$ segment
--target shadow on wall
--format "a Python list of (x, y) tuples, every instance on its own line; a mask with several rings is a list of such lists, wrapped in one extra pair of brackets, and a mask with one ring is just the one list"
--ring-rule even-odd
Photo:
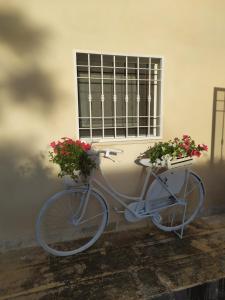
[(54, 81), (50, 74), (43, 70), (38, 66), (34, 66), (26, 70), (21, 73), (21, 72), (14, 73), (9, 75), (4, 84), (5, 88), (7, 88), (10, 92), (13, 97), (14, 101), (19, 102), (20, 105), (35, 104), (35, 103), (40, 107), (42, 114), (43, 112), (48, 113), (53, 108), (54, 108), (53, 104), (57, 98), (57, 94)]
[[(62, 181), (53, 173), (50, 167), (46, 167), (46, 153), (37, 155), (31, 154), (31, 151), (24, 145), (15, 145), (15, 143), (9, 143), (6, 145), (0, 145), (0, 160), (1, 170), (0, 174), (1, 194), (1, 200), (0, 237), (0, 251), (29, 246), (36, 244), (35, 235), (35, 222), (40, 209), (44, 202), (51, 196), (64, 188)], [(131, 169), (118, 170), (115, 164), (115, 173), (112, 172), (106, 175), (116, 188), (119, 182), (123, 183), (119, 188), (123, 193), (124, 178), (128, 181), (132, 182), (132, 187), (125, 191), (132, 195), (135, 190), (140, 184), (140, 180), (143, 175), (143, 169), (138, 167), (138, 172), (131, 172)], [(122, 217), (114, 214), (113, 209), (111, 209), (111, 214), (110, 225), (108, 229), (115, 230), (118, 222), (121, 230), (126, 223)], [(112, 203), (112, 206), (120, 206), (116, 203)], [(143, 226), (143, 222), (134, 226)]]
[(0, 10), (0, 41), (6, 45), (14, 52), (18, 55), (23, 57), (27, 60), (31, 56), (38, 53), (43, 47), (44, 49), (49, 33), (45, 31), (47, 29), (37, 28), (33, 25), (31, 25), (30, 21), (19, 11), (15, 11), (9, 10)]
[(225, 213), (225, 147), (224, 143), (225, 135), (225, 88), (214, 87), (213, 100), (212, 125), (211, 145), (209, 147), (211, 151), (211, 156), (209, 162), (204, 165), (198, 167), (197, 171), (201, 174), (204, 180), (205, 185), (207, 193), (207, 199), (205, 213), (206, 215), (221, 213)]
[(30, 236), (34, 237), (34, 226), (37, 213), (45, 199), (57, 191), (57, 178), (53, 177), (51, 171), (48, 167), (44, 167), (44, 155), (40, 153), (38, 156), (30, 153), (30, 151), (25, 148), (26, 146), (17, 145), (16, 147), (14, 143), (8, 143), (8, 144), (0, 147), (0, 160), (1, 170), (0, 174), (1, 192), (1, 207), (0, 230), (0, 240), (16, 240), (17, 236), (22, 241), (26, 236)]
[[(1, 141), (0, 150), (0, 185), (1, 195), (0, 210), (1, 214), (0, 221), (0, 244), (9, 241), (16, 244), (17, 240), (22, 241), (27, 238), (34, 238), (34, 225), (37, 213), (44, 200), (57, 190), (57, 178), (52, 178), (50, 169), (45, 167), (43, 154), (38, 154), (29, 148), (29, 143), (35, 144), (35, 138), (43, 132), (32, 132), (32, 126), (29, 128), (30, 116), (40, 116), (40, 123), (45, 122), (50, 122), (50, 113), (54, 112), (55, 107), (57, 102), (60, 97), (60, 91), (55, 82), (56, 77), (52, 73), (42, 61), (43, 54), (48, 55), (48, 42), (52, 36), (49, 30), (36, 24), (31, 20), (21, 11), (11, 8), (7, 10), (0, 9), (0, 53), (4, 53), (4, 58), (0, 71), (0, 85), (2, 96), (1, 110), (6, 113), (0, 117), (1, 127), (8, 140)], [(7, 115), (10, 111), (14, 112), (15, 120), (15, 125), (20, 122), (22, 117), (29, 119), (21, 121), (27, 124), (27, 129), (24, 125), (23, 135), (19, 138), (16, 134), (15, 129), (15, 136), (7, 136), (7, 131), (9, 128), (7, 121)], [(23, 116), (19, 115), (21, 110), (25, 112)], [(14, 109), (19, 106), (19, 110)], [(30, 137), (33, 137), (32, 142)]]
[(213, 162), (215, 163), (210, 162), (198, 165), (192, 167), (193, 171), (197, 173), (202, 179), (205, 187), (206, 193), (206, 197), (204, 207), (202, 210), (202, 215), (206, 216), (216, 214), (225, 213), (225, 161), (221, 162)]
[[(47, 43), (50, 37), (50, 31), (45, 28), (41, 28), (31, 22), (20, 10), (13, 10), (0, 10), (0, 47), (6, 49), (8, 53), (14, 54), (5, 57), (4, 65), (6, 66), (0, 75), (0, 88), (7, 93), (13, 102), (24, 105), (24, 109), (30, 109), (29, 104), (37, 104), (35, 108), (38, 109), (41, 114), (45, 113), (49, 113), (54, 106), (54, 104), (60, 96), (53, 75), (42, 64), (42, 54), (47, 51)], [(15, 58), (15, 65), (13, 59), (13, 58)]]

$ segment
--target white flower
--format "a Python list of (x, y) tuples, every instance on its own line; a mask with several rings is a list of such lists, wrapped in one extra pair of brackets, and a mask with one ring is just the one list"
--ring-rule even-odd
[(166, 166), (166, 161), (164, 160), (162, 161), (161, 162), (161, 166), (164, 167)]
[(78, 170), (74, 170), (73, 173), (76, 177), (77, 176), (80, 174), (80, 171)]
[(172, 159), (171, 155), (167, 154), (163, 156), (163, 159), (166, 161), (168, 161)]

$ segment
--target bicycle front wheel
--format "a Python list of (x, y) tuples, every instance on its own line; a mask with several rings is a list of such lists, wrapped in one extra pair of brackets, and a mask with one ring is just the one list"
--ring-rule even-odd
[(42, 207), (36, 222), (36, 234), (39, 244), (48, 252), (57, 256), (67, 256), (79, 253), (87, 249), (93, 245), (101, 235), (105, 228), (108, 218), (108, 211), (107, 206), (103, 198), (99, 194), (92, 190), (89, 195), (88, 202), (85, 200), (88, 192), (88, 188), (81, 188), (79, 189), (71, 189), (60, 192), (51, 197)]

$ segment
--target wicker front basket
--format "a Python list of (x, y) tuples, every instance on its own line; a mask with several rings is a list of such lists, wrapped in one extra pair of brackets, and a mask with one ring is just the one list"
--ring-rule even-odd
[(66, 175), (67, 176), (63, 176), (63, 182), (64, 184), (67, 188), (72, 187), (78, 187), (83, 185), (87, 182), (86, 181), (83, 177), (79, 176), (76, 180), (72, 179), (71, 177)]

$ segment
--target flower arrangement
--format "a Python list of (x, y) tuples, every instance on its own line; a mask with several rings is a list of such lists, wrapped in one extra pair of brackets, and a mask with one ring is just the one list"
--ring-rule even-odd
[(90, 175), (92, 169), (96, 167), (96, 163), (91, 158), (88, 153), (89, 150), (91, 150), (91, 145), (87, 143), (83, 142), (79, 140), (74, 140), (66, 137), (61, 139), (61, 141), (55, 142), (56, 141), (51, 142), (50, 146), (52, 147), (53, 151), (49, 151), (50, 161), (60, 166), (60, 171), (58, 174), (59, 177), (63, 177), (65, 175), (69, 175), (72, 179), (76, 180), (80, 175), (85, 178)]
[(207, 145), (203, 144), (200, 144), (196, 145), (195, 141), (188, 135), (185, 134), (181, 139), (177, 138), (177, 137), (172, 140), (170, 140), (167, 142), (161, 142), (157, 143), (152, 147), (149, 148), (145, 153), (146, 156), (150, 159), (150, 163), (152, 163), (154, 167), (155, 166), (160, 166), (158, 165), (165, 166), (169, 160), (177, 159), (187, 157), (194, 157), (192, 156), (200, 157), (203, 151), (207, 151), (208, 149)]

